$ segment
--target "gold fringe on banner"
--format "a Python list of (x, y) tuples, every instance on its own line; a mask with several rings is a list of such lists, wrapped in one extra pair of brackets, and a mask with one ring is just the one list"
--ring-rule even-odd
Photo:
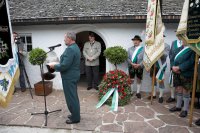
[[(6, 37), (10, 39), (11, 40), (6, 42), (8, 45), (10, 52), (12, 51), (12, 53), (13, 57), (10, 57), (8, 60), (7, 64), (1, 64), (0, 69), (1, 70), (3, 70), (0, 72), (0, 76), (8, 76), (9, 78), (9, 83), (8, 87), (6, 91), (6, 95), (5, 96), (3, 90), (0, 91), (0, 106), (5, 107), (3, 108), (7, 107), (9, 102), (11, 101), (15, 87), (14, 87), (17, 80), (18, 80), (20, 73), (19, 67), (17, 63), (18, 59), (16, 49), (14, 42), (13, 36), (12, 33), (12, 29), (11, 25), (9, 9), (8, 0), (2, 0), (3, 4), (2, 3), (2, 7), (0, 19), (3, 19), (7, 25), (5, 24), (6, 28), (7, 26), (9, 30), (4, 33), (1, 32), (1, 37), (0, 39), (4, 39), (5, 36), (2, 36), (2, 34), (6, 34), (9, 35)], [(9, 72), (10, 69), (13, 73), (11, 75)], [(14, 70), (10, 67), (13, 67), (14, 65)], [(8, 17), (7, 18), (5, 17), (4, 16), (4, 15)], [(2, 21), (0, 21), (0, 22), (4, 22)], [(7, 19), (9, 20), (6, 20)], [(13, 50), (10, 50), (11, 49)]]
[(147, 15), (146, 32), (146, 38), (145, 51), (143, 59), (143, 63), (145, 67), (146, 70), (149, 70), (152, 66), (163, 54), (165, 46), (164, 45), (164, 37), (163, 37), (165, 29), (164, 25), (162, 21), (161, 15), (160, 4), (159, 0), (148, 0), (148, 11)]
[(8, 93), (6, 97), (4, 97), (1, 93), (0, 96), (0, 106), (5, 107), (3, 108), (7, 107), (8, 103), (11, 101), (15, 87), (15, 84), (19, 77), (20, 73), (19, 68), (17, 68), (14, 76), (12, 80), (12, 82)]
[[(193, 50), (199, 55), (200, 55), (200, 35), (199, 38), (195, 39), (189, 39), (187, 36), (188, 19), (189, 1), (190, 0), (185, 0), (183, 7), (180, 21), (178, 27), (176, 34), (179, 37), (185, 42), (185, 44)], [(197, 16), (200, 17), (200, 15)], [(200, 25), (199, 22), (198, 24)], [(199, 27), (200, 29), (200, 26)]]

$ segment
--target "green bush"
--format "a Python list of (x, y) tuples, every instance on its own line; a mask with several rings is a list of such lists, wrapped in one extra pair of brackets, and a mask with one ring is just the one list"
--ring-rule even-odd
[(117, 69), (117, 64), (120, 64), (126, 61), (128, 57), (127, 51), (120, 46), (116, 46), (108, 48), (104, 51), (104, 55), (110, 63), (114, 64)]
[(34, 48), (36, 49), (31, 50), (29, 54), (29, 62), (33, 65), (39, 65), (43, 63), (44, 63), (45, 60), (47, 56), (46, 55), (43, 61), (41, 60), (34, 60), (41, 56), (45, 54), (46, 52), (42, 49), (38, 48)]

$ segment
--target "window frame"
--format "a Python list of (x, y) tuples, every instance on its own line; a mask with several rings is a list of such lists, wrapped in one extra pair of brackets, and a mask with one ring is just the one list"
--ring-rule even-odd
[[(32, 33), (19, 33), (19, 37), (22, 38), (24, 37), (24, 41), (26, 42), (23, 42), (25, 46), (25, 50), (26, 52), (30, 52), (33, 48), (33, 44)], [(27, 41), (27, 37), (30, 37), (31, 39), (31, 43), (28, 43)], [(31, 49), (28, 49), (28, 45), (32, 46), (31, 47)]]

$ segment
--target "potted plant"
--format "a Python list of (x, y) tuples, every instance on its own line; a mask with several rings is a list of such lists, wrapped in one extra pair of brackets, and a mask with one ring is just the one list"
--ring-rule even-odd
[(112, 64), (114, 64), (116, 69), (117, 69), (117, 64), (120, 64), (126, 61), (128, 57), (127, 51), (120, 46), (115, 46), (113, 47), (108, 48), (104, 51), (104, 55), (108, 61)]
[[(124, 71), (120, 70), (117, 69), (117, 65), (122, 63), (126, 61), (128, 57), (127, 51), (120, 46), (116, 46), (108, 48), (104, 51), (104, 55), (109, 62), (115, 65), (115, 70), (110, 71), (105, 74), (99, 86), (99, 97), (100, 101), (97, 105), (96, 107), (98, 108), (105, 102), (106, 104), (111, 105), (112, 103), (111, 110), (116, 111), (117, 111), (117, 107), (115, 106), (123, 106), (127, 104), (130, 100), (131, 96), (131, 87), (130, 89), (131, 82), (130, 78)], [(117, 105), (116, 103), (117, 100)]]
[[(42, 74), (43, 70), (42, 65), (44, 62), (46, 58), (46, 57), (45, 53), (47, 53), (42, 49), (38, 48), (34, 48), (36, 49), (31, 50), (29, 54), (29, 62), (33, 65), (39, 65), (40, 67), (41, 76), (43, 76), (43, 72)], [(36, 95), (43, 96), (44, 94), (44, 90), (42, 81), (40, 81), (34, 84), (35, 92)], [(53, 82), (51, 81), (47, 81), (43, 82), (45, 83), (45, 94), (46, 96), (52, 92), (52, 90)], [(39, 59), (37, 58), (43, 55), (45, 55), (45, 56), (43, 59)]]

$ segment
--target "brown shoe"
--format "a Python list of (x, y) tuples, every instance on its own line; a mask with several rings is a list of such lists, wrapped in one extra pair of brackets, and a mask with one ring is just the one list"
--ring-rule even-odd
[(97, 87), (94, 88), (97, 90), (99, 90), (99, 88)]
[(26, 90), (26, 88), (21, 88), (21, 92), (25, 92)]
[(88, 87), (87, 90), (91, 90), (92, 88), (93, 87)]

